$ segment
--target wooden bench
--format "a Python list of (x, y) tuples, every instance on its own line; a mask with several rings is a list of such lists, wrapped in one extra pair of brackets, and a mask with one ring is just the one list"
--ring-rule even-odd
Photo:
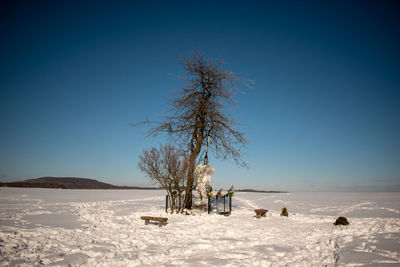
[(148, 225), (150, 221), (157, 221), (160, 228), (161, 227), (163, 226), (166, 221), (167, 223), (168, 218), (160, 217), (144, 216), (142, 216), (141, 219), (144, 220), (145, 220), (145, 225)]
[(262, 217), (266, 217), (266, 213), (269, 211), (266, 209), (255, 209), (256, 217), (258, 219)]

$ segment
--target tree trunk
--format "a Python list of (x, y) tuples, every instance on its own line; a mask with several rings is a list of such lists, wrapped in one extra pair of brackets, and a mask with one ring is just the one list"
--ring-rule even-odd
[(192, 205), (192, 192), (194, 181), (194, 177), (195, 167), (197, 155), (194, 151), (190, 154), (189, 161), (188, 178), (186, 187), (185, 198), (185, 208), (187, 209), (191, 209)]
[(175, 207), (174, 198), (173, 194), (169, 191), (168, 192), (168, 200), (170, 204), (170, 213), (173, 214)]
[(182, 202), (181, 198), (181, 194), (179, 193), (177, 194), (178, 200), (178, 206), (176, 212), (177, 214), (181, 212), (182, 208), (182, 203), (180, 202)]

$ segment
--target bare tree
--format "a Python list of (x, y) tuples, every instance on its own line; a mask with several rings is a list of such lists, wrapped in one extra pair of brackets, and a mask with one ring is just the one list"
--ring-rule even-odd
[[(149, 130), (148, 135), (156, 136), (162, 133), (167, 133), (172, 139), (189, 153), (189, 161), (185, 204), (187, 208), (191, 208), (192, 193), (194, 182), (194, 176), (196, 160), (207, 147), (205, 158), (205, 164), (207, 164), (208, 154), (208, 145), (213, 152), (215, 156), (222, 159), (231, 158), (240, 166), (248, 166), (241, 158), (241, 154), (240, 149), (248, 143), (243, 133), (233, 128), (239, 124), (223, 111), (229, 107), (234, 107), (233, 94), (238, 91), (236, 85), (238, 82), (248, 86), (248, 80), (235, 76), (232, 72), (221, 69), (223, 62), (221, 59), (210, 59), (205, 57), (202, 53), (196, 51), (189, 57), (180, 57), (181, 62), (187, 75), (188, 76), (180, 78), (187, 82), (187, 86), (181, 89), (169, 102), (171, 108), (164, 118), (162, 122), (158, 122), (157, 125)], [(147, 123), (151, 123), (149, 120), (138, 124)]]
[(153, 147), (150, 151), (144, 150), (142, 155), (140, 156), (140, 160), (137, 167), (148, 177), (156, 183), (158, 183), (167, 191), (170, 210), (172, 214), (175, 210), (178, 213), (182, 211), (183, 207), (182, 198), (182, 194), (184, 191), (186, 182), (188, 166), (188, 155), (172, 146), (168, 145), (165, 146), (161, 145), (159, 149)]

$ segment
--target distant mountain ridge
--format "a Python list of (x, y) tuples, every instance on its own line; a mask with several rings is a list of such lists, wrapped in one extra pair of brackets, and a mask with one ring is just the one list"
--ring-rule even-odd
[(41, 178), (28, 179), (23, 181), (0, 183), (0, 186), (17, 187), (40, 188), (52, 188), (75, 189), (142, 189), (155, 190), (160, 189), (155, 187), (149, 187), (127, 186), (118, 186), (106, 183), (101, 182), (94, 179), (73, 177), (39, 177)]

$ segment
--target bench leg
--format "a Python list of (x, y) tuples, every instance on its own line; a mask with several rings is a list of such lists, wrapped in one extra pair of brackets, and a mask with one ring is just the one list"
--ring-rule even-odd
[(265, 212), (262, 216), (262, 217), (266, 217), (266, 213)]
[(148, 225), (149, 224), (149, 220), (145, 220), (145, 225)]
[(162, 227), (164, 223), (163, 221), (159, 221), (159, 225), (157, 226)]
[(261, 218), (261, 216), (262, 215), (258, 214), (256, 216), (257, 219)]

